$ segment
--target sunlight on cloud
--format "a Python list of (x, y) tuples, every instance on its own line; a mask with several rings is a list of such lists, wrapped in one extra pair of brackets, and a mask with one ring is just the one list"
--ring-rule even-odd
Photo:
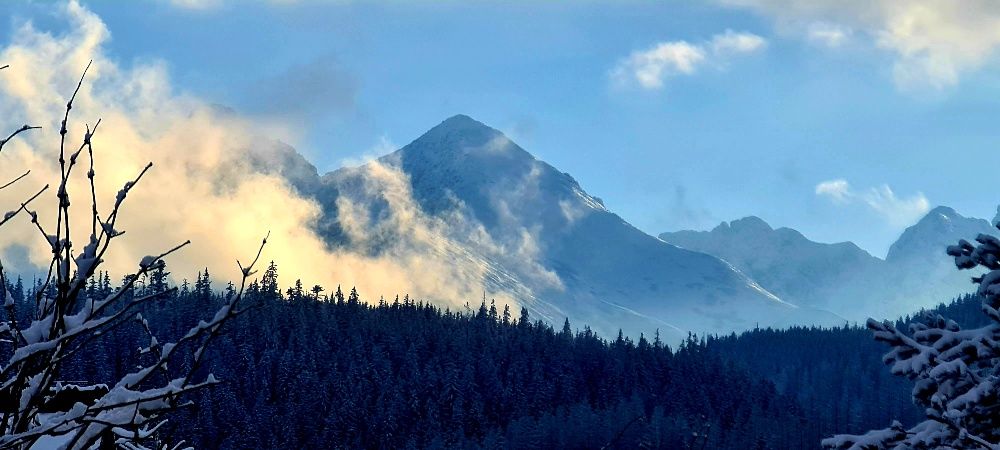
[(742, 33), (726, 30), (727, 32), (713, 36), (709, 41), (696, 44), (685, 41), (673, 41), (659, 43), (645, 50), (632, 52), (628, 57), (620, 61), (611, 72), (611, 78), (618, 85), (627, 85), (636, 84), (643, 89), (654, 90), (662, 88), (666, 79), (676, 75), (693, 75), (705, 64), (724, 65), (730, 57), (739, 54), (746, 54), (762, 51), (768, 42), (762, 37), (749, 33)]
[[(892, 76), (899, 89), (916, 91), (927, 87), (939, 89), (957, 84), (962, 74), (979, 68), (995, 56), (1000, 45), (1000, 2), (989, 0), (954, 1), (948, 0), (819, 0), (804, 2), (789, 0), (717, 0), (723, 4), (751, 8), (776, 19), (782, 27), (799, 30), (809, 39), (831, 43), (840, 41), (839, 32), (834, 30), (857, 30), (866, 34), (873, 44), (892, 53), (895, 57)], [(826, 29), (815, 29), (815, 23), (825, 24)]]
[(843, 205), (858, 203), (862, 204), (885, 219), (890, 225), (900, 227), (912, 224), (929, 211), (930, 205), (926, 197), (919, 192), (907, 198), (897, 197), (893, 190), (886, 184), (859, 192), (855, 191), (845, 179), (837, 179), (821, 182), (815, 188), (815, 194), (822, 197), (828, 197), (834, 204)]
[[(491, 251), (497, 255), (511, 253), (497, 247), (489, 238), (482, 226), (456, 213), (445, 217), (425, 215), (414, 200), (411, 184), (407, 175), (396, 166), (373, 160), (361, 166), (348, 169), (361, 183), (352, 192), (344, 192), (337, 198), (338, 220), (351, 243), (352, 250), (335, 250), (330, 256), (340, 277), (367, 287), (366, 291), (383, 295), (407, 292), (420, 298), (448, 302), (455, 306), (461, 306), (487, 293), (501, 304), (516, 305), (515, 299), (508, 294), (484, 285), (484, 279), (490, 275), (491, 264), (480, 255)], [(489, 246), (488, 251), (473, 253), (456, 240), (459, 236), (470, 240), (477, 236), (481, 249)], [(374, 218), (371, 210), (373, 203), (386, 205)]]
[[(161, 252), (189, 238), (193, 244), (167, 260), (175, 277), (193, 277), (195, 271), (207, 266), (219, 282), (237, 277), (236, 258), (246, 261), (268, 230), (272, 233), (263, 259), (277, 261), (285, 285), (300, 277), (308, 286), (318, 282), (330, 290), (335, 284), (356, 285), (367, 298), (405, 293), (458, 306), (492, 292), (484, 286), (484, 262), (458, 254), (439, 220), (427, 217), (415, 204), (405, 174), (379, 165), (368, 165), (369, 192), (377, 192), (390, 205), (379, 225), (366, 222), (370, 213), (344, 199), (338, 218), (348, 232), (361, 242), (372, 242), (380, 235), (402, 236), (377, 256), (365, 251), (328, 250), (323, 239), (312, 230), (322, 215), (318, 204), (299, 195), (283, 178), (262, 172), (254, 162), (279, 159), (273, 140), (260, 136), (270, 126), (223, 112), (198, 98), (174, 92), (163, 63), (142, 63), (127, 67), (119, 65), (101, 50), (111, 35), (101, 19), (74, 1), (61, 8), (61, 16), (70, 23), (66, 34), (50, 34), (25, 23), (13, 32), (10, 42), (0, 50), (0, 61), (11, 66), (0, 75), (0, 112), (13, 128), (24, 122), (44, 127), (8, 143), (0, 157), (0, 179), (7, 181), (30, 167), (32, 174), (12, 188), (0, 191), (0, 205), (9, 210), (39, 187), (58, 179), (58, 129), (65, 103), (89, 59), (95, 61), (73, 106), (68, 136), (71, 145), (78, 145), (87, 124), (103, 119), (94, 139), (98, 205), (106, 213), (118, 190), (150, 160), (154, 167), (128, 197), (119, 228), (128, 232), (114, 243), (105, 265), (116, 277), (135, 270), (142, 256)], [(51, 251), (26, 220), (14, 220), (0, 232), (0, 255), (27, 245), (31, 264), (46, 265)], [(71, 183), (77, 240), (89, 235), (89, 186), (82, 169)], [(53, 191), (39, 199), (47, 205), (38, 212), (41, 223), (52, 223)], [(532, 242), (521, 242), (510, 257), (530, 257)], [(514, 303), (511, 297), (495, 294), (502, 303)], [(392, 145), (385, 140), (379, 150)], [(470, 231), (476, 224), (463, 223)]]

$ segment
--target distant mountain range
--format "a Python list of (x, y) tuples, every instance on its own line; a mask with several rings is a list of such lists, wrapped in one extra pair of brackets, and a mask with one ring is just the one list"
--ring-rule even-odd
[[(577, 328), (585, 325), (609, 337), (621, 329), (632, 336), (657, 330), (668, 338), (683, 337), (687, 332), (722, 333), (761, 326), (799, 324), (835, 325), (864, 318), (866, 313), (890, 316), (939, 302), (968, 289), (968, 276), (949, 268), (943, 245), (993, 229), (985, 220), (964, 218), (948, 208), (938, 208), (904, 233), (885, 260), (873, 257), (852, 243), (819, 244), (788, 228), (773, 229), (755, 216), (726, 223), (709, 232), (681, 231), (654, 237), (642, 232), (606, 208), (600, 199), (586, 192), (571, 176), (539, 160), (500, 132), (464, 115), (447, 119), (401, 149), (358, 167), (347, 167), (322, 175), (291, 147), (282, 147), (278, 163), (266, 162), (322, 207), (323, 219), (315, 225), (331, 246), (377, 255), (399, 242), (424, 239), (413, 251), (433, 252), (481, 276), (491, 291), (504, 292), (533, 314), (559, 325), (567, 316)], [(933, 281), (926, 291), (899, 285), (910, 276)], [(432, 223), (435, 234), (407, 228), (416, 216)], [(358, 235), (359, 218), (368, 232)], [(431, 299), (464, 301), (477, 304), (477, 299)]]
[(993, 234), (996, 230), (987, 220), (964, 217), (951, 208), (939, 206), (927, 213), (919, 222), (905, 230), (896, 242), (892, 244), (885, 259), (874, 257), (851, 242), (827, 244), (812, 241), (790, 228), (773, 228), (758, 217), (749, 217), (722, 224), (710, 231), (682, 231), (661, 233), (660, 239), (681, 247), (714, 255), (727, 261), (782, 299), (798, 305), (824, 309), (858, 322), (866, 317), (896, 317), (921, 308), (931, 306), (971, 290), (970, 278), (973, 273), (956, 269), (943, 249), (963, 238), (971, 241), (980, 233)]

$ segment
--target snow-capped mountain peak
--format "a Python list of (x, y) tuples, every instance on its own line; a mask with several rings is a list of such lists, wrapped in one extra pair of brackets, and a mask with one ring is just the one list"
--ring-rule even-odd
[(851, 242), (828, 244), (811, 241), (799, 232), (789, 228), (774, 229), (760, 218), (749, 217), (721, 224), (710, 232), (682, 231), (660, 234), (662, 240), (687, 248), (715, 255), (728, 261), (772, 292), (793, 303), (825, 309), (854, 320), (863, 320), (867, 317), (892, 318), (951, 299), (970, 290), (969, 274), (956, 270), (950, 257), (945, 254), (945, 248), (961, 239), (973, 240), (979, 233), (992, 233), (996, 231), (986, 220), (966, 217), (949, 207), (939, 206), (930, 211), (914, 225), (906, 229), (891, 247), (885, 260), (874, 257)]
[[(589, 194), (573, 177), (534, 157), (499, 131), (464, 115), (456, 115), (438, 124), (406, 146), (369, 164), (382, 164), (403, 174), (420, 212), (447, 226), (443, 238), (457, 259), (467, 259), (474, 265), (489, 268), (487, 277), (496, 281), (493, 287), (510, 289), (536, 314), (558, 322), (566, 315), (579, 326), (587, 325), (607, 335), (615, 335), (620, 327), (633, 333), (675, 329), (698, 332), (723, 332), (776, 323), (793, 316), (802, 321), (808, 313), (793, 306), (726, 262), (705, 253), (679, 248), (643, 233), (607, 209), (598, 198)], [(332, 212), (339, 206), (335, 198), (350, 198), (353, 208), (368, 204), (367, 219), (384, 217), (384, 202), (362, 188), (370, 172), (364, 167), (341, 169), (323, 176), (325, 209)], [(333, 213), (328, 213), (326, 223), (319, 225), (334, 239), (343, 235)], [(405, 232), (398, 236), (382, 236), (389, 241), (407, 239)], [(749, 219), (745, 226), (760, 226)]]
[(957, 212), (952, 208), (945, 206), (938, 206), (931, 210), (915, 224), (909, 227), (903, 232), (898, 240), (890, 246), (886, 259), (890, 262), (913, 258), (950, 261), (944, 251), (947, 246), (955, 243), (960, 238), (972, 240), (980, 233), (992, 233), (994, 229), (989, 222), (983, 219), (965, 217)]

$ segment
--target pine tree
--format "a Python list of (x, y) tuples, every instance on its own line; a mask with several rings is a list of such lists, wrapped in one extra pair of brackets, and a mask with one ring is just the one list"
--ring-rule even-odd
[(519, 318), (518, 319), (518, 327), (523, 328), (531, 328), (531, 323), (529, 315), (527, 308), (522, 306)]
[(160, 292), (167, 291), (169, 288), (167, 278), (170, 273), (166, 271), (166, 264), (161, 264), (150, 273), (148, 287), (153, 292)]
[(263, 292), (270, 295), (275, 298), (280, 297), (280, 289), (278, 283), (278, 270), (274, 261), (271, 261), (262, 276), (260, 285)]
[(908, 333), (901, 332), (893, 323), (868, 320), (867, 325), (875, 333), (875, 339), (893, 347), (883, 360), (892, 367), (892, 373), (914, 380), (912, 395), (914, 402), (925, 409), (927, 419), (907, 429), (896, 420), (889, 428), (871, 431), (863, 435), (839, 435), (823, 440), (823, 447), (842, 449), (893, 448), (1000, 448), (1000, 310), (1000, 240), (993, 236), (981, 234), (976, 237), (977, 246), (963, 239), (956, 245), (948, 247), (947, 251), (959, 269), (984, 268), (986, 274), (972, 278), (978, 286), (978, 294), (982, 297), (981, 310), (991, 320), (988, 324), (977, 328), (963, 329), (954, 321), (937, 314), (925, 314), (921, 321), (910, 324)]

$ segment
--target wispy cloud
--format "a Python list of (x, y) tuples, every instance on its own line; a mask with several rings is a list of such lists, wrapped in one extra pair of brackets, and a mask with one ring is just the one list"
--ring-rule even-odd
[(386, 135), (382, 135), (378, 138), (377, 142), (368, 148), (361, 154), (339, 159), (338, 167), (354, 167), (363, 165), (396, 151), (400, 146), (396, 144)]
[(223, 0), (169, 0), (170, 5), (181, 9), (199, 11), (203, 11), (215, 9), (223, 5)]
[(886, 184), (860, 191), (856, 191), (845, 179), (837, 179), (821, 182), (815, 186), (815, 195), (828, 198), (836, 205), (862, 204), (885, 219), (890, 224), (894, 226), (904, 226), (912, 224), (929, 211), (930, 204), (926, 197), (920, 192), (905, 198), (898, 197), (890, 187)]
[(820, 182), (815, 189), (815, 194), (822, 196), (826, 196), (836, 203), (841, 204), (847, 203), (850, 199), (852, 195), (849, 183), (845, 180), (839, 179)]
[(976, 69), (997, 56), (1000, 45), (1000, 2), (993, 0), (952, 1), (948, 0), (811, 0), (807, 2), (791, 0), (716, 0), (724, 4), (752, 9), (775, 19), (782, 28), (796, 30), (809, 40), (822, 41), (835, 47), (842, 42), (847, 30), (857, 30), (873, 45), (889, 52), (894, 56), (893, 75), (896, 85), (904, 90), (939, 89), (955, 85), (963, 74)]
[(714, 52), (714, 56), (722, 56), (730, 54), (753, 53), (764, 49), (768, 42), (762, 37), (751, 33), (741, 32), (736, 32), (727, 29), (724, 33), (715, 35), (710, 42), (710, 46)]
[(654, 90), (662, 88), (668, 77), (682, 75), (693, 75), (704, 66), (710, 64), (722, 66), (732, 57), (736, 55), (753, 53), (763, 50), (767, 44), (766, 39), (754, 34), (728, 30), (724, 33), (713, 36), (710, 40), (698, 43), (692, 43), (684, 40), (662, 42), (644, 50), (636, 51), (620, 61), (611, 72), (612, 81), (620, 85), (636, 85), (644, 89)]
[(817, 22), (808, 25), (806, 31), (806, 35), (809, 41), (831, 48), (836, 48), (841, 46), (846, 43), (853, 33), (852, 29), (843, 25), (821, 22)]
[[(224, 6), (238, 6), (240, 2), (232, 0), (166, 0), (167, 3), (175, 8), (192, 11), (213, 11), (221, 9)], [(275, 6), (290, 6), (299, 4), (302, 0), (266, 0), (265, 3)], [(341, 0), (342, 4), (350, 0)]]

